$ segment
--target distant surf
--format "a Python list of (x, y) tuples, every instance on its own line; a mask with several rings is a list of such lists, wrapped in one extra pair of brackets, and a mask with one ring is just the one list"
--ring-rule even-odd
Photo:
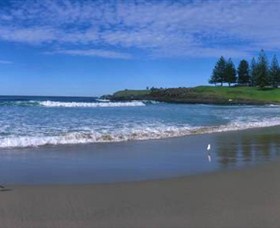
[(45, 100), (47, 101), (35, 101), (31, 100), (29, 101), (8, 101), (0, 102), (0, 106), (33, 106), (54, 107), (62, 107), (71, 108), (76, 107), (86, 108), (107, 107), (130, 107), (141, 106), (145, 106), (145, 103), (141, 101), (120, 102), (111, 102), (108, 100), (98, 100), (98, 102), (64, 102)]
[(69, 108), (76, 107), (90, 108), (101, 107), (130, 107), (141, 106), (145, 106), (145, 104), (144, 103), (140, 101), (122, 102), (110, 102), (108, 101), (87, 103), (85, 102), (65, 102), (47, 101), (42, 101), (37, 103), (39, 103), (39, 105), (47, 107), (65, 107)]

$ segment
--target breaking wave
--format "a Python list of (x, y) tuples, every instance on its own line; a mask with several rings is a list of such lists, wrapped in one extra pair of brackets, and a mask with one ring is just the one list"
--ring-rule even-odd
[(98, 102), (69, 102), (49, 101), (51, 100), (43, 101), (34, 101), (30, 100), (32, 101), (22, 101), (6, 102), (2, 102), (1, 101), (0, 106), (21, 106), (25, 107), (30, 106), (53, 107), (77, 108), (81, 107), (82, 108), (87, 108), (108, 107), (131, 107), (144, 106), (146, 105), (144, 101), (140, 101), (122, 102), (112, 102), (108, 100), (101, 100)]
[(48, 101), (43, 101), (39, 102), (39, 105), (47, 107), (65, 107), (69, 108), (74, 107), (92, 108), (99, 107), (130, 107), (141, 106), (145, 106), (145, 103), (141, 101), (122, 102), (80, 102), (66, 102)]
[(234, 122), (227, 125), (215, 126), (192, 127), (190, 126), (172, 126), (150, 127), (143, 127), (139, 129), (122, 130), (120, 129), (115, 132), (110, 132), (106, 133), (102, 132), (71, 132), (53, 136), (10, 136), (0, 139), (0, 148), (32, 147), (35, 147), (47, 145), (79, 144), (90, 143), (101, 143), (118, 142), (136, 140), (141, 140), (158, 139), (176, 137), (199, 134), (223, 132), (239, 130), (243, 130), (253, 128), (258, 128), (275, 126), (280, 125), (280, 118), (274, 118), (276, 119), (265, 120), (261, 122)]

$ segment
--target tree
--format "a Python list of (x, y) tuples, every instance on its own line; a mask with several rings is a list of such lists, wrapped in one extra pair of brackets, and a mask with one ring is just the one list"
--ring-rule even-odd
[(268, 85), (268, 80), (269, 74), (268, 63), (264, 50), (261, 50), (261, 51), (258, 58), (258, 62), (256, 68), (256, 85), (260, 87), (261, 88), (263, 88)]
[(274, 87), (272, 88), (277, 88), (280, 82), (280, 69), (278, 61), (276, 55), (273, 56), (273, 57), (269, 71), (269, 78), (270, 84)]
[(221, 86), (223, 86), (223, 84), (225, 81), (226, 64), (226, 62), (223, 56), (221, 56), (219, 60), (217, 62), (213, 70), (212, 75), (209, 81), (209, 83), (214, 84), (221, 83)]
[(251, 62), (250, 69), (249, 74), (250, 72), (250, 76), (251, 82), (250, 81), (251, 85), (252, 86), (256, 86), (257, 70), (257, 65), (254, 57)]
[(247, 61), (243, 59), (244, 60), (241, 60), (237, 70), (238, 76), (238, 84), (245, 85), (249, 85), (250, 81), (249, 66), (249, 65)]
[(210, 80), (209, 78), (209, 83), (212, 84), (214, 84), (216, 87), (216, 85), (219, 81), (218, 73), (217, 72), (215, 68), (214, 67)]
[(236, 77), (236, 70), (234, 65), (230, 57), (229, 59), (226, 63), (225, 72), (225, 82), (227, 82), (230, 87), (231, 83), (236, 83), (237, 78)]

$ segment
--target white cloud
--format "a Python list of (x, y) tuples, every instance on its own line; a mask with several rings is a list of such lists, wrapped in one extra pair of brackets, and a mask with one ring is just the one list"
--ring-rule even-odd
[(80, 50), (76, 49), (78, 50), (59, 50), (51, 52), (46, 53), (49, 54), (63, 54), (77, 56), (90, 56), (106, 58), (110, 58), (125, 59), (130, 59), (131, 57), (131, 55), (130, 54), (118, 52), (105, 50), (96, 49)]
[(6, 60), (1, 60), (0, 58), (0, 64), (12, 64), (13, 62)]
[(30, 28), (20, 27), (0, 27), (0, 31), (1, 37), (4, 40), (11, 41), (28, 43), (33, 44), (40, 44), (46, 42), (50, 42), (55, 41), (56, 37), (56, 31), (50, 28), (45, 27), (34, 27)]
[[(72, 50), (81, 50), (80, 55), (86, 55), (84, 49), (88, 48), (87, 55), (96, 56), (122, 58), (127, 55), (121, 53), (138, 53), (134, 50), (142, 51), (152, 58), (164, 57), (215, 57), (225, 53), (234, 56), (248, 55), (252, 51), (256, 51), (262, 48), (270, 50), (279, 50), (279, 43), (280, 31), (278, 27), (280, 1), (261, 1), (211, 0), (205, 1), (199, 0), (187, 3), (168, 1), (110, 1), (46, 0), (42, 1), (28, 0), (14, 3), (12, 7), (0, 9), (0, 40), (33, 44), (48, 44), (59, 45), (65, 54), (73, 54)], [(120, 53), (114, 53), (115, 48), (124, 50)], [(98, 50), (105, 45), (106, 51)], [(65, 50), (66, 46), (72, 46), (69, 50)]]

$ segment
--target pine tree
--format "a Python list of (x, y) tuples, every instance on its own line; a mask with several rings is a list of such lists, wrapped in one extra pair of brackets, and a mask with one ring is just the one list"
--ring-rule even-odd
[(214, 84), (216, 87), (216, 85), (219, 81), (218, 72), (216, 68), (216, 66), (213, 70), (211, 77), (209, 80), (210, 85), (211, 84)]
[(223, 56), (217, 61), (217, 62), (213, 70), (212, 75), (209, 81), (209, 83), (217, 85), (215, 84), (217, 83), (221, 83), (221, 86), (223, 86), (223, 84), (225, 81), (226, 63), (226, 62)]
[(208, 81), (209, 84), (214, 84), (216, 87), (216, 85), (218, 81), (218, 77), (217, 66), (217, 62), (214, 68), (213, 68), (211, 76), (209, 80)]
[(261, 50), (261, 51), (258, 58), (258, 62), (256, 68), (256, 85), (260, 87), (261, 88), (263, 88), (268, 85), (268, 80), (269, 74), (268, 63), (264, 50)]
[(238, 71), (238, 84), (245, 85), (249, 85), (250, 83), (249, 66), (248, 62), (247, 61), (243, 59), (244, 60), (241, 60), (239, 65), (238, 68), (237, 73)]
[(229, 59), (226, 63), (225, 74), (225, 83), (226, 81), (229, 85), (230, 87), (231, 83), (236, 83), (237, 78), (236, 77), (236, 70), (234, 65), (230, 57)]
[(276, 56), (274, 54), (269, 71), (269, 77), (270, 85), (274, 87), (272, 88), (277, 88), (280, 82), (280, 69), (278, 61)]
[(256, 86), (256, 83), (257, 79), (256, 81), (257, 75), (257, 64), (255, 60), (255, 58), (253, 58), (250, 65), (250, 72), (249, 70), (250, 76), (250, 82), (251, 86)]

